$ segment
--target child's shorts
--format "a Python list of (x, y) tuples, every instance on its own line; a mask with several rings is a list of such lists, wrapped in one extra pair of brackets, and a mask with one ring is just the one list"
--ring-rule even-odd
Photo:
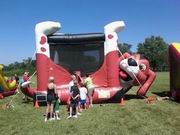
[(72, 108), (75, 107), (79, 106), (78, 105), (78, 102), (71, 102), (70, 105)]
[(80, 100), (80, 104), (82, 105), (86, 103), (86, 99), (82, 100)]
[(55, 110), (55, 113), (59, 113), (59, 110)]

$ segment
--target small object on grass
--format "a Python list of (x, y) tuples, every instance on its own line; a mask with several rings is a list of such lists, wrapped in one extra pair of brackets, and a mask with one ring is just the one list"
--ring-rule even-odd
[(12, 104), (8, 103), (5, 104), (0, 107), (2, 109), (8, 109), (12, 108), (13, 110), (14, 106)]
[(146, 101), (148, 104), (152, 104), (156, 99), (156, 97), (150, 96), (146, 98)]
[(150, 104), (156, 101), (156, 100), (159, 101), (165, 100), (169, 100), (170, 98), (166, 96), (164, 97), (156, 97), (150, 96), (146, 98), (146, 102), (149, 104)]
[(158, 102), (159, 101), (164, 100), (169, 100), (170, 98), (166, 96), (167, 97), (157, 97)]

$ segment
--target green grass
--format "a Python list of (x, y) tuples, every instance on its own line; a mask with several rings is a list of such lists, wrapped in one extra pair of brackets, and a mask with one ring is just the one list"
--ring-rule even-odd
[[(138, 99), (134, 96), (136, 91), (137, 87), (132, 88), (134, 89), (128, 92), (126, 97), (125, 106), (120, 106), (117, 104), (105, 104), (101, 105), (97, 104), (92, 108), (83, 112), (81, 117), (80, 115), (77, 119), (66, 119), (68, 115), (66, 110), (66, 106), (61, 106), (61, 112), (60, 110), (62, 120), (58, 121), (49, 121), (45, 123), (43, 115), (45, 111), (45, 107), (41, 107), (38, 109), (34, 109), (32, 102), (28, 103), (22, 103), (22, 94), (19, 94), (14, 100), (13, 104), (15, 108), (13, 109), (5, 109), (7, 110), (0, 109), (0, 134), (5, 135), (44, 135), (66, 134), (81, 135), (122, 135), (173, 135), (179, 135), (180, 131), (180, 107), (179, 103), (174, 102), (167, 100), (157, 101), (152, 104), (147, 104), (144, 99)], [(148, 96), (155, 95), (153, 96), (164, 95), (169, 89), (169, 73), (157, 73), (156, 79), (154, 83), (150, 89), (147, 94)], [(8, 97), (3, 100), (0, 100), (0, 105), (2, 105), (10, 100), (13, 97)]]

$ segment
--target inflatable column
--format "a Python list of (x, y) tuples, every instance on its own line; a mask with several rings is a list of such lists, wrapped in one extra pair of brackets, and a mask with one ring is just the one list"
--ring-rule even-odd
[(119, 57), (118, 52), (118, 44), (117, 40), (118, 40), (117, 32), (121, 31), (125, 26), (124, 22), (122, 21), (117, 21), (106, 25), (104, 28), (105, 36), (105, 40), (106, 38), (104, 45), (105, 43), (105, 55), (107, 67), (107, 74), (108, 86), (111, 87), (116, 87), (120, 86), (119, 77), (119, 65), (118, 61)]
[(35, 28), (36, 44), (36, 61), (37, 79), (37, 90), (40, 91), (44, 91), (46, 88), (47, 83), (48, 79), (48, 78), (51, 74), (51, 71), (53, 70), (50, 66), (49, 68), (49, 63), (48, 58), (50, 57), (49, 46), (47, 39), (47, 36), (52, 34), (56, 32), (56, 31), (60, 29), (61, 25), (59, 22), (54, 22), (48, 21), (46, 22), (38, 23)]

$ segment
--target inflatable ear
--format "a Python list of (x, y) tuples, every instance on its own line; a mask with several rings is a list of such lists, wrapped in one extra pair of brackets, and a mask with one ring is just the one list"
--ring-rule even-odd
[(146, 65), (144, 64), (140, 64), (139, 66), (140, 70), (146, 70)]

